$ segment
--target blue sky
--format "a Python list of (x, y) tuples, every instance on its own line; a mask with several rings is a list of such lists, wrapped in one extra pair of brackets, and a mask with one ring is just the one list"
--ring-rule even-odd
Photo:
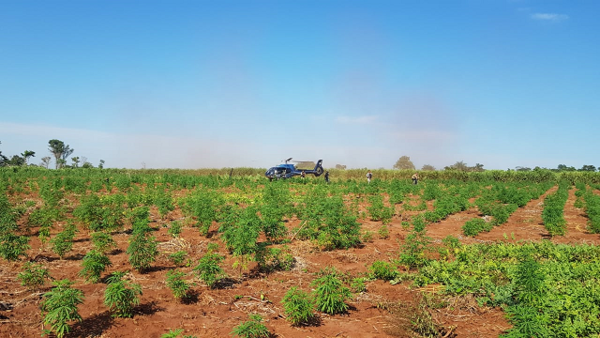
[(390, 168), (401, 155), (409, 156), (418, 169), (426, 163), (439, 168), (461, 161), (489, 169), (506, 169), (518, 166), (555, 168), (559, 163), (579, 168), (586, 164), (600, 166), (597, 133), (600, 123), (600, 19), (600, 2), (593, 0), (569, 0), (343, 1), (339, 0), (221, 1), (2, 0), (0, 4), (0, 149), (5, 156), (35, 150), (34, 164), (48, 154), (48, 140), (58, 138), (76, 150), (72, 156), (85, 157), (95, 165), (103, 158), (107, 167), (136, 168), (269, 167), (290, 156), (300, 160), (323, 159), (326, 168), (342, 163), (351, 168)]

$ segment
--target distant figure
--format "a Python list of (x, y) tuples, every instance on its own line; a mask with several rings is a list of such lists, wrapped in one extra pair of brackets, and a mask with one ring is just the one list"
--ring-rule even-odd
[(369, 170), (367, 174), (366, 175), (368, 183), (370, 183), (372, 178), (372, 174), (370, 170)]
[(412, 177), (413, 184), (416, 185), (418, 184), (418, 180), (419, 178), (418, 173), (415, 173)]
[(329, 183), (329, 173), (330, 172), (326, 171), (324, 176), (326, 183)]
[(305, 177), (305, 171), (302, 171), (301, 174), (302, 179), (306, 178)]

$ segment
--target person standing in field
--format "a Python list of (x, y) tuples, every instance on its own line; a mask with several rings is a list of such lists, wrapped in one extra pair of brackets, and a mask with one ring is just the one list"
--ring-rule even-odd
[(304, 169), (301, 173), (301, 176), (303, 180), (305, 177), (305, 172)]
[(329, 183), (329, 173), (330, 172), (326, 171), (324, 176), (326, 183)]
[(368, 183), (370, 183), (372, 178), (372, 174), (370, 170), (369, 170), (367, 174), (366, 175)]
[(417, 185), (418, 184), (418, 180), (419, 178), (418, 173), (414, 173), (414, 175), (412, 175), (412, 180), (414, 185)]

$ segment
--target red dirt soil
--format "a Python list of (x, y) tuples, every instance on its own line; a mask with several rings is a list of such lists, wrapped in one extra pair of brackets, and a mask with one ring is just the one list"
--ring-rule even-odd
[[(320, 313), (320, 326), (292, 327), (285, 319), (281, 299), (291, 287), (296, 286), (305, 291), (311, 291), (310, 283), (315, 277), (314, 273), (330, 265), (354, 277), (368, 271), (368, 267), (376, 260), (387, 260), (398, 256), (399, 244), (409, 232), (401, 226), (401, 221), (418, 211), (405, 212), (398, 204), (398, 213), (388, 226), (390, 236), (383, 240), (376, 234), (382, 223), (368, 220), (360, 220), (363, 230), (373, 231), (373, 240), (358, 248), (325, 252), (317, 250), (310, 242), (296, 240), (288, 244), (297, 262), (293, 270), (265, 274), (254, 272), (252, 265), (241, 276), (238, 269), (232, 268), (233, 261), (229, 255), (222, 266), (230, 277), (230, 284), (223, 288), (210, 290), (200, 281), (193, 279), (191, 272), (195, 263), (178, 269), (189, 274), (197, 300), (187, 303), (176, 301), (165, 283), (166, 273), (176, 267), (167, 259), (168, 254), (184, 248), (194, 263), (204, 254), (208, 243), (219, 240), (215, 236), (208, 238), (201, 236), (195, 228), (185, 227), (179, 240), (174, 240), (167, 232), (166, 223), (185, 219), (178, 207), (162, 219), (156, 209), (151, 209), (152, 227), (158, 229), (154, 234), (159, 242), (160, 257), (149, 271), (143, 274), (132, 270), (127, 258), (128, 234), (117, 234), (113, 236), (119, 248), (109, 255), (113, 266), (101, 276), (106, 277), (110, 272), (130, 270), (127, 278), (142, 285), (143, 292), (133, 318), (112, 318), (103, 302), (106, 283), (87, 284), (78, 274), (81, 269), (81, 259), (92, 247), (87, 233), (78, 232), (72, 251), (62, 260), (52, 253), (47, 245), (43, 247), (37, 236), (31, 236), (28, 260), (44, 263), (53, 279), (58, 280), (67, 278), (76, 282), (73, 287), (84, 291), (86, 301), (78, 307), (83, 322), (73, 324), (69, 337), (130, 337), (157, 338), (171, 330), (184, 329), (184, 334), (202, 337), (228, 337), (235, 326), (248, 319), (248, 314), (257, 313), (263, 316), (265, 324), (276, 337), (410, 337), (402, 327), (422, 293), (435, 295), (436, 287), (414, 289), (406, 282), (395, 285), (380, 281), (366, 282), (367, 292), (353, 295), (348, 314), (331, 316)], [(42, 294), (51, 289), (49, 281), (41, 290), (29, 291), (20, 285), (17, 276), (25, 262), (1, 262), (0, 269), (0, 337), (39, 337), (42, 330), (42, 319), (39, 308)], [(464, 243), (534, 241), (549, 238), (541, 219), (544, 195), (539, 199), (530, 201), (526, 206), (517, 210), (506, 223), (474, 238), (462, 236), (461, 228), (465, 221), (479, 216), (475, 208), (450, 216), (445, 220), (427, 226), (428, 235), (437, 243), (450, 234), (458, 238)], [(449, 306), (429, 311), (434, 322), (445, 329), (446, 337), (497, 337), (511, 327), (500, 308), (480, 308), (474, 299), (464, 297), (445, 299)], [(574, 190), (570, 190), (564, 216), (568, 223), (566, 235), (551, 238), (555, 243), (600, 243), (600, 236), (586, 233), (586, 219), (581, 210), (574, 207)], [(287, 223), (290, 228), (297, 226), (298, 220), (291, 220)], [(28, 195), (27, 199), (38, 199)]]

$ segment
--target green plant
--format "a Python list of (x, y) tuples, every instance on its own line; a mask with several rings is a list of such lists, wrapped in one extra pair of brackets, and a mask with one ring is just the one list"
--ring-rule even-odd
[(258, 249), (255, 254), (255, 260), (258, 264), (259, 270), (266, 272), (270, 272), (279, 270), (283, 270), (285, 271), (289, 270), (293, 267), (295, 260), (286, 244), (281, 248), (269, 248), (262, 244), (258, 246)]
[[(162, 335), (161, 336), (160, 338), (177, 338), (185, 330), (181, 329), (176, 329), (174, 330), (169, 330), (169, 332)], [(183, 335), (182, 338), (197, 338), (196, 336), (188, 335)]]
[(382, 225), (378, 230), (378, 234), (381, 239), (385, 239), (389, 238), (389, 230), (387, 226), (386, 225)]
[(313, 301), (308, 294), (296, 287), (292, 287), (284, 296), (281, 303), (283, 304), (285, 314), (292, 325), (298, 325), (309, 322), (315, 317), (314, 308), (315, 306)]
[(169, 255), (169, 259), (174, 265), (178, 266), (182, 265), (185, 260), (187, 253), (186, 251), (179, 251)]
[(223, 236), (227, 247), (231, 252), (235, 258), (234, 267), (239, 267), (240, 275), (242, 270), (247, 268), (248, 261), (255, 252), (260, 249), (257, 243), (261, 228), (261, 221), (257, 214), (257, 209), (251, 206), (242, 210), (238, 209), (233, 209), (232, 211), (224, 221), (220, 231), (223, 232)]
[(261, 315), (255, 314), (251, 314), (248, 321), (241, 323), (233, 329), (234, 330), (230, 333), (234, 336), (244, 338), (267, 338), (271, 335), (268, 329), (265, 325), (261, 323), (262, 319)]
[(181, 329), (176, 329), (174, 330), (169, 330), (169, 332), (164, 334), (162, 334), (160, 338), (176, 338), (185, 330)]
[(138, 271), (142, 272), (151, 266), (151, 264), (155, 261), (157, 254), (158, 256), (157, 244), (154, 237), (149, 235), (145, 232), (139, 232), (133, 234), (130, 241), (130, 244), (127, 249), (129, 257), (128, 259), (131, 265)]
[(373, 233), (374, 232), (366, 230), (362, 235), (362, 242), (367, 243), (369, 243), (373, 241)]
[(49, 292), (44, 295), (44, 299), (41, 304), (42, 317), (44, 315), (43, 325), (50, 325), (50, 330), (44, 329), (43, 334), (55, 333), (57, 337), (61, 338), (70, 331), (70, 327), (68, 323), (72, 321), (81, 321), (82, 319), (78, 312), (77, 305), (83, 303), (84, 296), (81, 290), (71, 288), (73, 282), (67, 279), (54, 282), (55, 287)]
[(206, 283), (209, 288), (213, 288), (219, 280), (225, 276), (225, 274), (219, 264), (223, 261), (224, 257), (209, 249), (209, 251), (199, 260), (198, 264), (194, 269), (199, 278)]
[(170, 225), (169, 229), (167, 231), (171, 236), (175, 238), (179, 236), (182, 230), (182, 223), (179, 221), (173, 221)]
[(392, 280), (397, 277), (398, 273), (394, 265), (389, 262), (379, 261), (375, 261), (369, 269), (371, 278), (375, 278), (387, 281)]
[(353, 279), (352, 280), (350, 286), (350, 287), (354, 293), (359, 293), (366, 292), (366, 287), (365, 283), (366, 279), (365, 277), (358, 277)]
[(456, 237), (451, 235), (449, 235), (443, 239), (442, 242), (443, 244), (452, 249), (460, 248), (461, 246), (460, 240)]
[(340, 279), (337, 277), (338, 273), (334, 268), (328, 268), (322, 271), (322, 276), (314, 280), (311, 284), (315, 289), (313, 295), (317, 309), (322, 312), (329, 314), (335, 314), (347, 312), (348, 306), (345, 301), (351, 297), (351, 294), (349, 288), (345, 287)]
[(405, 239), (405, 243), (401, 245), (401, 251), (398, 263), (405, 265), (410, 268), (423, 266), (427, 263), (428, 259), (426, 255), (427, 252), (433, 250), (430, 246), (432, 239), (426, 235), (425, 222), (424, 218), (422, 216), (418, 216), (413, 219), (413, 230), (409, 233)]
[(63, 231), (57, 234), (50, 242), (52, 245), (52, 251), (57, 254), (60, 258), (62, 260), (67, 252), (71, 251), (76, 230), (73, 224), (68, 225)]
[(374, 221), (381, 221), (384, 225), (389, 223), (393, 216), (395, 211), (393, 206), (387, 207), (384, 205), (383, 196), (378, 194), (369, 198), (371, 205), (367, 208), (371, 218)]
[(177, 271), (169, 271), (167, 274), (166, 284), (172, 291), (175, 298), (181, 300), (189, 297), (188, 293), (190, 286), (183, 278), (185, 275), (185, 273)]
[(49, 277), (48, 271), (42, 264), (38, 264), (30, 262), (26, 262), (23, 269), (23, 272), (19, 273), (17, 277), (21, 282), (21, 285), (26, 287), (29, 289), (35, 289), (40, 287), (44, 285), (45, 279)]
[(133, 307), (139, 304), (139, 300), (138, 296), (142, 294), (141, 286), (123, 279), (125, 272), (114, 272), (107, 280), (109, 284), (106, 289), (105, 294), (104, 304), (109, 307), (113, 317), (133, 317)]
[(103, 232), (95, 232), (90, 235), (90, 237), (93, 245), (98, 252), (106, 253), (117, 247), (117, 245), (111, 235)]
[(96, 283), (100, 281), (101, 273), (105, 271), (107, 267), (112, 265), (108, 256), (107, 256), (102, 253), (95, 250), (92, 250), (85, 255), (82, 262), (83, 269), (79, 273), (79, 275), (85, 278), (89, 282)]
[(5, 234), (0, 237), (0, 256), (5, 259), (10, 261), (13, 260), (18, 260), (20, 256), (26, 256), (26, 252), (30, 247), (28, 244), (29, 238), (25, 236), (21, 236), (15, 235), (9, 232)]
[(544, 225), (548, 231), (552, 236), (560, 235), (564, 235), (566, 231), (566, 221), (564, 217), (564, 207), (568, 197), (568, 191), (570, 187), (570, 184), (562, 180), (559, 184), (559, 188), (555, 193), (548, 195), (544, 201), (544, 209), (542, 213), (542, 217)]
[(487, 232), (491, 230), (493, 225), (491, 223), (487, 222), (482, 218), (474, 218), (469, 220), (464, 224), (462, 228), (463, 232), (466, 236), (471, 236), (471, 237), (475, 236), (481, 232), (485, 231)]

